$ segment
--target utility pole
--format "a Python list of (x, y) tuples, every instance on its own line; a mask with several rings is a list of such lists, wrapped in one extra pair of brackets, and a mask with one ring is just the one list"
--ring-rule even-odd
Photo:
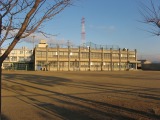
[(85, 19), (86, 18), (82, 17), (81, 22), (81, 43), (83, 47), (86, 42), (85, 39), (85, 33), (86, 35), (85, 30)]

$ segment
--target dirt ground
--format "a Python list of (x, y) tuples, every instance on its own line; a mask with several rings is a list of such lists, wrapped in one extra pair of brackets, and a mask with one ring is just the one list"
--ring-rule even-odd
[(152, 71), (144, 71), (104, 72), (60, 72), (26, 71), (3, 71), (2, 92), (2, 120), (160, 120), (160, 72)]

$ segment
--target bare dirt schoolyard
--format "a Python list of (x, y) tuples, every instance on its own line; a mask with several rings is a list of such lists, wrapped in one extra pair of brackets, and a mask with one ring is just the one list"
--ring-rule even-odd
[(136, 120), (160, 120), (160, 72), (152, 71), (144, 71), (104, 72), (54, 72), (32, 71), (3, 71), (2, 92), (2, 120)]

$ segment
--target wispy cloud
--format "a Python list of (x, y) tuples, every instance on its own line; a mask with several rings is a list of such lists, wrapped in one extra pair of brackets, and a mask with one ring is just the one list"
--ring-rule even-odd
[[(58, 45), (56, 44), (61, 45), (66, 45), (71, 44), (69, 45), (73, 45), (75, 44), (71, 41), (67, 41), (69, 40), (62, 38), (64, 39), (59, 39), (56, 37), (60, 34), (54, 35), (44, 35), (41, 33), (32, 33), (31, 35), (25, 38), (22, 38), (19, 42), (19, 43), (24, 42), (29, 43), (33, 43), (37, 44), (41, 41), (39, 40), (46, 40), (46, 42), (50, 45), (55, 45), (53, 44)], [(14, 30), (9, 32), (9, 36), (7, 37), (12, 37), (10, 36), (14, 37), (18, 32), (18, 30)], [(5, 47), (9, 45), (11, 41), (8, 41), (7, 44), (4, 43), (3, 47)], [(2, 35), (4, 35), (6, 31), (2, 31)]]
[(109, 26), (108, 29), (108, 31), (112, 32), (116, 30), (115, 26), (111, 25), (113, 26)]
[(101, 30), (109, 32), (113, 32), (117, 29), (116, 28), (114, 25), (107, 26), (103, 25), (96, 25), (98, 26), (94, 25), (89, 25), (89, 28), (95, 30)]
[(61, 39), (57, 39), (57, 36), (55, 35), (50, 35), (44, 36), (43, 34), (39, 33), (34, 33), (32, 34), (26, 38), (22, 39), (24, 41), (30, 43), (34, 43), (32, 42), (37, 43), (39, 43), (41, 39), (42, 40), (46, 40), (47, 43), (51, 45), (51, 44), (55, 44), (56, 46), (56, 44), (61, 45), (65, 45), (70, 44), (71, 45), (74, 43), (71, 41), (70, 40), (68, 44), (68, 40), (64, 39), (65, 38)]

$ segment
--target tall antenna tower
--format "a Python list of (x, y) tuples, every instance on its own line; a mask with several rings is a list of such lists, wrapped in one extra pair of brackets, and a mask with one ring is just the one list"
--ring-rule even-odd
[(85, 30), (85, 19), (86, 18), (82, 17), (81, 22), (81, 44), (84, 45), (86, 41), (85, 40), (85, 33), (86, 35)]

